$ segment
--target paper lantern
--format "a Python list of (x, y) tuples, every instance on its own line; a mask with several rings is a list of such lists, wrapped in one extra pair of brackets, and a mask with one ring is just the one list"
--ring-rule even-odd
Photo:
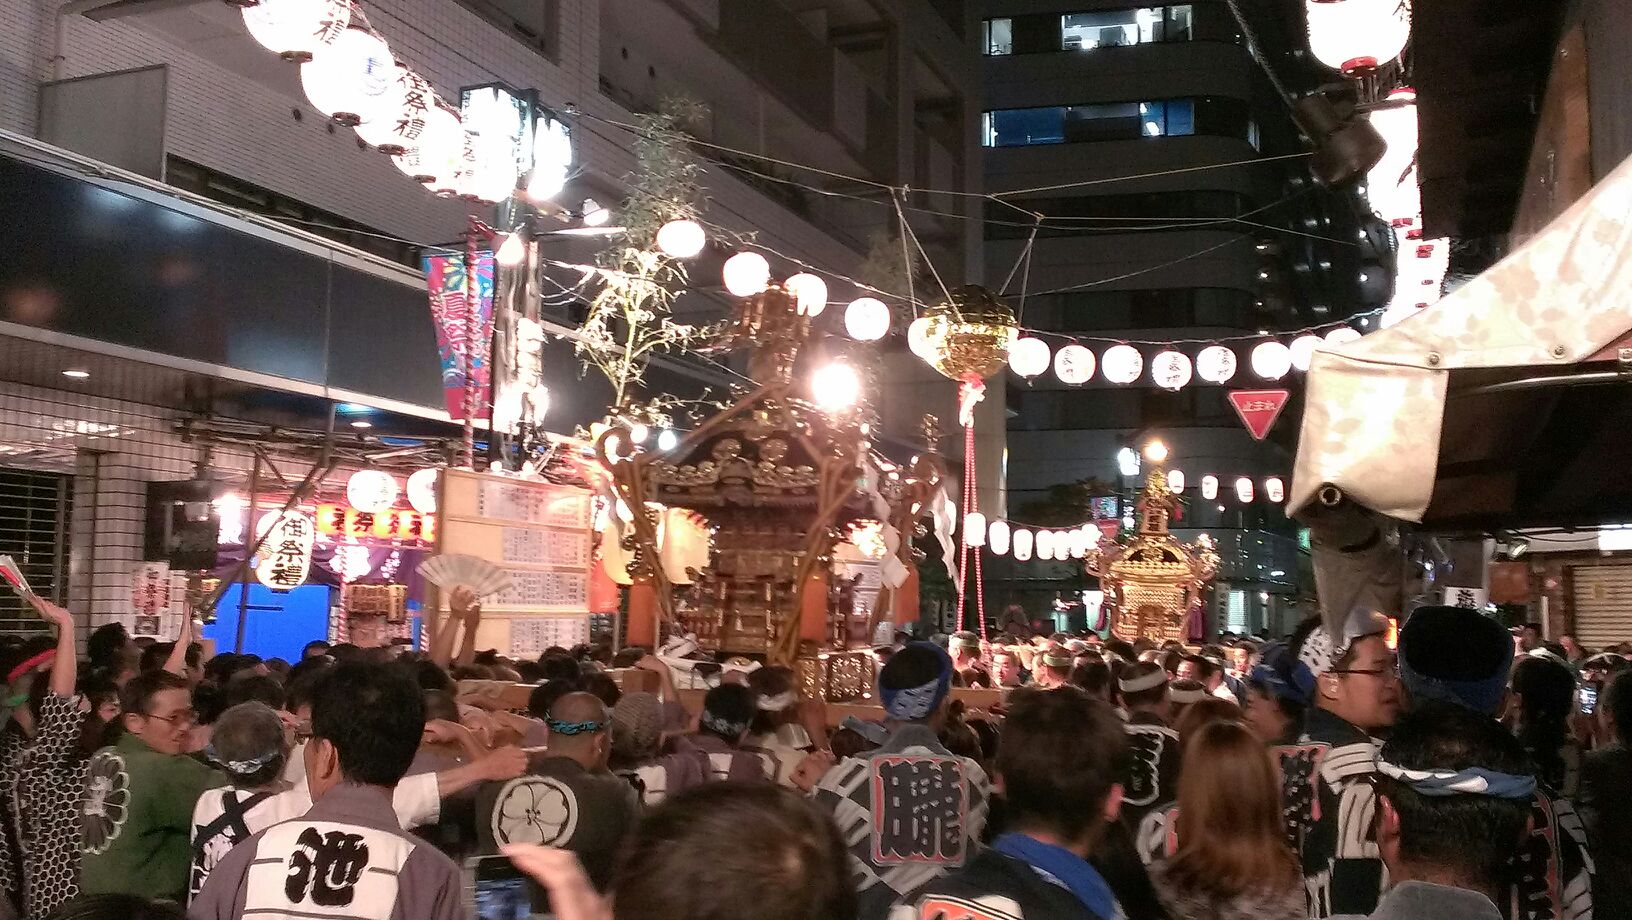
[(1040, 375), (1049, 368), (1051, 356), (1049, 346), (1040, 339), (1033, 337), (1022, 337), (1013, 342), (1009, 349), (1008, 362), (1012, 371), (1023, 378), (1031, 378)]
[(723, 266), (722, 272), (724, 285), (731, 294), (738, 297), (749, 297), (764, 291), (768, 285), (770, 274), (769, 262), (761, 255), (755, 252), (740, 252), (727, 259)]
[(1307, 334), (1295, 338), (1289, 347), (1290, 359), (1292, 366), (1299, 371), (1307, 371), (1311, 364), (1314, 352), (1318, 346), (1322, 344), (1322, 339), (1317, 335)]
[(1182, 352), (1167, 350), (1157, 354), (1151, 361), (1151, 378), (1158, 386), (1170, 390), (1179, 390), (1192, 380), (1192, 360)]
[(1326, 344), (1334, 347), (1358, 340), (1362, 337), (1360, 332), (1348, 326), (1342, 326), (1329, 331), (1324, 338)]
[(1221, 384), (1226, 383), (1234, 377), (1237, 367), (1237, 358), (1233, 349), (1220, 345), (1212, 345), (1201, 349), (1196, 358), (1196, 370), (1201, 379), (1210, 383)]
[(347, 498), (352, 507), (367, 513), (377, 513), (389, 509), (394, 503), (399, 493), (399, 487), (394, 477), (387, 473), (377, 470), (361, 470), (351, 476), (347, 484)]
[(1421, 207), (1415, 164), (1419, 140), (1418, 112), (1414, 89), (1402, 88), (1391, 92), (1383, 103), (1368, 113), (1369, 122), (1387, 144), (1385, 154), (1368, 173), (1366, 178), (1367, 198), (1375, 212), (1387, 220), (1418, 217)]
[(1056, 535), (1053, 531), (1045, 530), (1038, 530), (1035, 534), (1035, 552), (1038, 560), (1051, 560), (1055, 558), (1055, 543)]
[(826, 308), (828, 297), (828, 288), (826, 282), (818, 276), (808, 273), (799, 273), (788, 278), (783, 287), (795, 298), (796, 308), (801, 315), (807, 315), (813, 318), (820, 315)]
[(1060, 381), (1069, 385), (1081, 385), (1092, 377), (1095, 369), (1096, 360), (1092, 351), (1082, 345), (1072, 344), (1063, 347), (1056, 352), (1054, 359), (1054, 371)]
[(971, 547), (979, 547), (985, 544), (987, 533), (987, 524), (985, 515), (979, 512), (967, 512), (964, 517), (963, 522), (962, 541), (964, 545)]
[(1143, 367), (1143, 357), (1137, 349), (1128, 345), (1116, 345), (1106, 350), (1101, 359), (1102, 374), (1110, 383), (1123, 384), (1132, 383), (1138, 379)]
[(1185, 486), (1185, 474), (1180, 470), (1170, 470), (1167, 474), (1167, 480), (1170, 491), (1177, 493), (1183, 493)]
[(437, 499), (436, 488), (440, 471), (435, 468), (427, 468), (416, 471), (408, 477), (406, 484), (406, 492), (409, 503), (415, 510), (425, 514), (435, 513), (437, 509)]
[(318, 49), (311, 60), (300, 65), (300, 79), (307, 98), (314, 107), (341, 125), (354, 126), (382, 115), (393, 107), (392, 91), (398, 86), (397, 67), (385, 40), (363, 28), (354, 26), (346, 29), (328, 45)]
[(990, 523), (988, 530), (988, 546), (995, 555), (1004, 555), (1009, 552), (1011, 540), (1011, 531), (1010, 526), (1007, 522), (1000, 520), (995, 520)]
[(1251, 478), (1243, 476), (1238, 478), (1235, 483), (1235, 490), (1238, 500), (1243, 503), (1249, 503), (1253, 500), (1254, 494), (1254, 486)]
[(358, 137), (366, 143), (389, 155), (400, 155), (417, 142), (434, 99), (434, 95), (427, 81), (399, 62), (395, 67), (392, 84), (387, 93), (387, 98), (371, 116), (355, 127)]
[(1080, 528), (1069, 532), (1069, 538), (1070, 554), (1072, 558), (1084, 558), (1088, 547), (1088, 538), (1086, 532)]
[(255, 568), (257, 579), (267, 587), (280, 590), (289, 590), (305, 583), (308, 573), (316, 537), (316, 527), (312, 519), (300, 511), (271, 511), (262, 517), (257, 526), (257, 537), (264, 533)]
[(1251, 365), (1255, 374), (1266, 380), (1276, 380), (1282, 378), (1289, 372), (1292, 362), (1291, 353), (1287, 346), (1278, 341), (1271, 340), (1261, 343), (1254, 348), (1251, 354)]
[(1281, 503), (1284, 499), (1285, 495), (1284, 484), (1282, 479), (1278, 477), (1269, 477), (1264, 482), (1264, 490), (1266, 498), (1271, 502), (1276, 503)]
[(1327, 66), (1349, 75), (1371, 70), (1400, 56), (1409, 38), (1410, 30), (1409, 4), (1396, 0), (1307, 0), (1305, 6), (1311, 55)]
[(880, 300), (870, 297), (862, 297), (851, 302), (845, 310), (845, 325), (847, 333), (853, 338), (859, 341), (875, 341), (881, 339), (888, 333), (890, 322), (889, 308)]
[(1019, 561), (1026, 561), (1031, 559), (1034, 539), (1031, 530), (1019, 529), (1012, 534), (1013, 554), (1014, 558)]
[(418, 138), (403, 153), (393, 157), (394, 164), (405, 174), (422, 183), (451, 182), (460, 167), (464, 149), (465, 136), (461, 122), (453, 111), (433, 101), (427, 111)]
[(1216, 476), (1209, 474), (1202, 477), (1201, 484), (1201, 491), (1204, 499), (1210, 501), (1216, 500), (1218, 493), (1219, 482)]
[(262, 0), (256, 4), (244, 7), (241, 12), (244, 23), (252, 38), (267, 49), (293, 62), (310, 61), (316, 52), (335, 40), (348, 26), (351, 16), (351, 0)]
[(667, 429), (659, 434), (656, 444), (658, 450), (666, 452), (672, 450), (677, 446), (679, 438), (677, 433), (671, 429)]
[(706, 235), (702, 227), (695, 221), (686, 219), (668, 221), (659, 229), (655, 239), (656, 244), (660, 251), (671, 258), (680, 259), (692, 258), (700, 253), (706, 244)]
[(932, 351), (928, 336), (928, 331), (932, 321), (929, 317), (920, 317), (913, 320), (909, 325), (906, 333), (909, 350), (922, 359), (928, 361)]
[(565, 122), (541, 112), (535, 119), (532, 144), (533, 162), (525, 192), (528, 199), (536, 203), (541, 203), (552, 198), (563, 190), (570, 175), (573, 164), (571, 132)]

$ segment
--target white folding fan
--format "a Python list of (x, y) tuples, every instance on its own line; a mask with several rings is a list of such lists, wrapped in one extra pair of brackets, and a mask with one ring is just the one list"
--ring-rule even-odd
[(486, 597), (500, 592), (511, 586), (512, 580), (508, 574), (490, 561), (469, 554), (447, 554), (431, 557), (419, 565), (418, 572), (426, 580), (440, 588), (450, 590), (461, 585), (467, 586), (479, 597)]

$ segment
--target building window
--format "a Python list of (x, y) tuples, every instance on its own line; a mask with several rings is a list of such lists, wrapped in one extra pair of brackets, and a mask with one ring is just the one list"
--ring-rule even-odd
[(1012, 20), (1008, 18), (986, 19), (984, 25), (984, 46), (986, 55), (1007, 55), (1013, 53)]
[(1061, 50), (1086, 50), (1169, 41), (1189, 41), (1191, 36), (1191, 6), (1185, 5), (1168, 7), (1149, 7), (1119, 10), (1067, 13), (1061, 16), (1060, 45)]
[[(1245, 104), (1237, 100), (1199, 100), (1200, 105), (1211, 115), (1228, 117), (1212, 117), (1198, 130), (1198, 100), (1175, 99), (1144, 102), (1105, 103), (998, 110), (986, 113), (983, 125), (983, 146), (998, 147), (1135, 139), (1141, 137), (1189, 136), (1199, 133), (1238, 137), (1251, 141), (1250, 124), (1244, 113)], [(1238, 116), (1233, 110), (1238, 108), (1243, 110)]]
[(552, 61), (558, 60), (559, 42), (559, 0), (456, 0), (460, 4), (491, 24)]

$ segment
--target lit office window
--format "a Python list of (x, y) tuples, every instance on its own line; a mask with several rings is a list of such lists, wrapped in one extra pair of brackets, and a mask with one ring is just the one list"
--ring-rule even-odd
[(1105, 103), (998, 110), (984, 113), (982, 144), (988, 147), (999, 147), (1123, 140), (1145, 137), (1182, 136), (1196, 134), (1194, 99), (1180, 99), (1148, 102)]
[(1012, 24), (1012, 19), (1006, 18), (984, 20), (984, 46), (986, 55), (1007, 55), (1013, 53)]
[(1148, 7), (1131, 9), (1070, 13), (1061, 16), (1061, 49), (1066, 50), (1088, 50), (1169, 41), (1189, 41), (1191, 36), (1191, 6), (1184, 5), (1168, 7)]

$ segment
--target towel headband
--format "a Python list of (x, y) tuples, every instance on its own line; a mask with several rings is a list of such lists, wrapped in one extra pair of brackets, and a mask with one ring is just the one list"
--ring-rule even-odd
[(607, 722), (594, 720), (576, 721), (567, 721), (551, 718), (546, 718), (545, 723), (551, 734), (557, 734), (569, 736), (600, 731), (606, 726)]
[(1460, 770), (1418, 770), (1404, 767), (1378, 759), (1376, 766), (1379, 773), (1404, 783), (1423, 796), (1442, 797), (1461, 794), (1478, 795), (1504, 799), (1530, 799), (1535, 792), (1536, 782), (1533, 776), (1509, 774), (1473, 767)]
[(1124, 693), (1133, 693), (1153, 689), (1167, 683), (1169, 678), (1165, 670), (1158, 669), (1142, 676), (1118, 679), (1118, 689)]

